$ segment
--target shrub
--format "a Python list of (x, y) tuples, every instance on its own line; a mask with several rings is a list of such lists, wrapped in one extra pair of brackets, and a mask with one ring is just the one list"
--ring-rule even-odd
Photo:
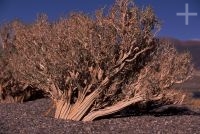
[(8, 67), (9, 61), (9, 56), (11, 52), (11, 47), (6, 47), (3, 45), (8, 44), (12, 42), (9, 42), (8, 38), (6, 33), (8, 29), (7, 30), (7, 26), (4, 26), (1, 30), (0, 43), (1, 44), (0, 49), (0, 102), (7, 103), (18, 102), (22, 102), (25, 98), (26, 95), (27, 97), (29, 93), (27, 92), (25, 93), (24, 91), (26, 87), (23, 88), (23, 85), (22, 85), (13, 78), (12, 75), (10, 68)]
[(9, 67), (10, 62), (11, 56), (14, 52), (14, 48), (13, 41), (12, 42), (14, 35), (12, 38), (10, 35), (11, 28), (9, 24), (7, 26), (7, 24), (2, 27), (1, 26), (0, 37), (0, 103), (5, 103), (22, 102), (30, 100), (35, 100), (33, 99), (44, 97), (44, 93), (40, 90), (35, 87), (33, 87), (27, 83), (25, 83), (22, 81), (20, 81), (13, 77), (13, 72), (12, 68)]
[(8, 63), (8, 67), (14, 79), (20, 82), (39, 88), (48, 93), (55, 103), (56, 112), (55, 113), (55, 118), (75, 120), (90, 121), (102, 116), (108, 115), (119, 111), (131, 105), (141, 103), (145, 104), (151, 101), (164, 105), (169, 104), (181, 103), (183, 96), (172, 89), (173, 84), (182, 82), (189, 78), (192, 68), (190, 64), (190, 55), (187, 53), (178, 54), (174, 48), (170, 46), (168, 42), (161, 41), (154, 37), (159, 29), (159, 22), (152, 9), (148, 7), (142, 10), (137, 7), (129, 0), (117, 0), (115, 4), (112, 6), (107, 15), (101, 10), (97, 10), (95, 19), (82, 13), (72, 13), (66, 18), (62, 18), (56, 22), (52, 23), (48, 22), (47, 16), (41, 15), (33, 24), (24, 24), (19, 21), (15, 21), (9, 24), (9, 34), (13, 36), (11, 44), (4, 44), (13, 49), (9, 56)]

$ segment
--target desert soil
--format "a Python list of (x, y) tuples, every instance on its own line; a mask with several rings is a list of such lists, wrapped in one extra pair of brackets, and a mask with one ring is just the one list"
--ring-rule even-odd
[(186, 114), (182, 115), (160, 116), (147, 115), (118, 118), (103, 119), (91, 122), (85, 122), (87, 123), (72, 121), (68, 121), (56, 119), (50, 116), (44, 116), (44, 114), (51, 104), (51, 101), (48, 99), (41, 99), (39, 100), (32, 101), (21, 104), (18, 103), (14, 104), (0, 104), (0, 134), (74, 134), (78, 133), (79, 134), (86, 134), (84, 133), (93, 134), (118, 134), (116, 133), (125, 134), (138, 134), (142, 133), (142, 134), (146, 133), (157, 134), (200, 134), (200, 115), (194, 115)]

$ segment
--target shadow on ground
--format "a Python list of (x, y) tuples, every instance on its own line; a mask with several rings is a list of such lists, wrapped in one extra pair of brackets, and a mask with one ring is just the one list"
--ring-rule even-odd
[(122, 110), (122, 111), (115, 114), (102, 117), (95, 119), (97, 120), (104, 119), (121, 118), (135, 116), (152, 116), (156, 117), (167, 116), (180, 116), (187, 115), (200, 116), (200, 111), (197, 111), (193, 110), (186, 106), (178, 105), (164, 105), (166, 106), (159, 107), (151, 110), (147, 112), (147, 110), (131, 110), (134, 108), (129, 108)]

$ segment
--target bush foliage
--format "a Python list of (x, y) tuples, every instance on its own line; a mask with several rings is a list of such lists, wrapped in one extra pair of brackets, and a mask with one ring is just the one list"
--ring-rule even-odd
[[(183, 82), (190, 77), (192, 67), (190, 63), (190, 55), (187, 53), (178, 54), (169, 42), (159, 40), (155, 37), (160, 25), (157, 18), (150, 7), (144, 9), (140, 9), (132, 2), (128, 0), (118, 0), (110, 9), (106, 16), (103, 10), (96, 11), (95, 18), (81, 13), (71, 13), (68, 17), (59, 19), (57, 22), (50, 23), (46, 15), (41, 15), (33, 24), (25, 24), (19, 21), (14, 21), (1, 27), (2, 52), (1, 57), (1, 91), (6, 91), (15, 92), (12, 90), (25, 90), (27, 85), (44, 91), (54, 101), (56, 110), (54, 117), (64, 119), (90, 121), (102, 116), (108, 115), (119, 111), (131, 105), (153, 101), (163, 104), (170, 104), (181, 103), (183, 96), (178, 93), (172, 88), (173, 84)], [(5, 85), (6, 81), (14, 84)]]

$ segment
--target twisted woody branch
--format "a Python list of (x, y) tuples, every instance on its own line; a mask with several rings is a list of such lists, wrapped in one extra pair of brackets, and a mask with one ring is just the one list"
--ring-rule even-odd
[(181, 103), (183, 97), (171, 88), (175, 82), (183, 82), (190, 76), (192, 69), (190, 62), (190, 55), (186, 53), (179, 54), (169, 43), (155, 38), (155, 34), (159, 29), (159, 22), (152, 9), (148, 7), (142, 10), (135, 6), (134, 3), (128, 0), (118, 0), (110, 9), (107, 15), (104, 15), (103, 10), (97, 10), (95, 19), (80, 13), (73, 13), (67, 18), (62, 18), (58, 21), (50, 24), (46, 15), (39, 16), (35, 23), (26, 25), (18, 21), (14, 21), (8, 25), (9, 31), (13, 31), (14, 37), (11, 43), (6, 43), (4, 36), (2, 40), (7, 48), (12, 48), (10, 55), (8, 57), (8, 62), (7, 66), (10, 70), (14, 79), (20, 82), (28, 84), (43, 90), (54, 101), (55, 111), (55, 118), (74, 120), (91, 121), (99, 117), (115, 113), (131, 105), (146, 103), (150, 101), (164, 105), (167, 104)]

